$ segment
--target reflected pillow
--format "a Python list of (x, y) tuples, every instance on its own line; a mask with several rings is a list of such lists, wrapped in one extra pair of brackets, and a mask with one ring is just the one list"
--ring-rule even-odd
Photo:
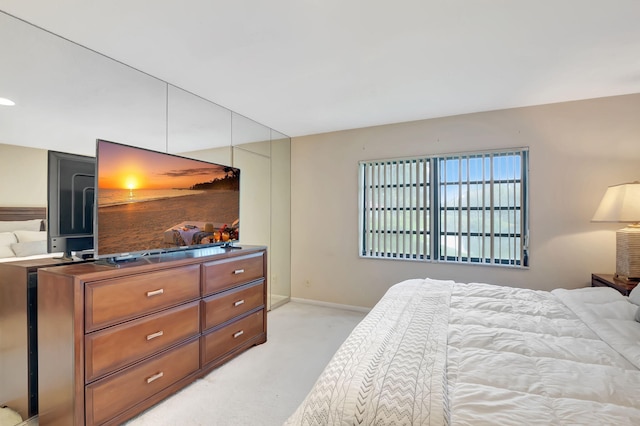
[(47, 244), (45, 240), (39, 240), (41, 241), (36, 241), (20, 242), (11, 244), (11, 248), (17, 257), (25, 257), (34, 255), (47, 254)]
[(34, 231), (18, 230), (13, 233), (16, 235), (18, 242), (42, 241), (46, 241), (47, 235), (47, 231)]
[(0, 258), (15, 257), (15, 254), (11, 248), (11, 244), (17, 243), (17, 240), (15, 236), (12, 232), (0, 232)]

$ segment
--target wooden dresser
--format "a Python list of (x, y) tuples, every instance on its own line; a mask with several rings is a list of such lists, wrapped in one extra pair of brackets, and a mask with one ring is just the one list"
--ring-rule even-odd
[(38, 275), (39, 425), (90, 425), (119, 424), (148, 408), (252, 346), (266, 341), (266, 251), (264, 247), (244, 247), (240, 249), (207, 248), (147, 258), (115, 266), (92, 263), (40, 269)]

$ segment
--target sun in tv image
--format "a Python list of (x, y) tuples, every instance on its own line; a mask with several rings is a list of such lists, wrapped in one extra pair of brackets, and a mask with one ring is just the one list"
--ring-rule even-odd
[(96, 252), (101, 257), (129, 253), (152, 252), (182, 246), (197, 246), (205, 244), (223, 244), (239, 239), (239, 205), (240, 169), (110, 142), (98, 141), (97, 156), (97, 237)]

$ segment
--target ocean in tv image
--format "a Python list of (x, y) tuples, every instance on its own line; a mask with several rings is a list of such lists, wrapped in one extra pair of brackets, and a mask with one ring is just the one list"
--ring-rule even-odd
[(151, 252), (183, 246), (219, 243), (236, 240), (239, 236), (239, 207), (240, 169), (105, 141), (98, 141), (97, 158), (97, 253), (101, 257), (130, 253)]

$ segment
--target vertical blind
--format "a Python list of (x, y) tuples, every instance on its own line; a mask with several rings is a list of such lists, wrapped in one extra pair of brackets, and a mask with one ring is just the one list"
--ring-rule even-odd
[(424, 259), (429, 257), (430, 235), (429, 229), (430, 187), (430, 161), (426, 158), (415, 159), (361, 162), (360, 164), (363, 213), (362, 254), (366, 256), (414, 259)]
[(419, 158), (367, 161), (360, 162), (360, 252), (363, 257), (433, 260), (448, 262), (481, 263), (520, 266), (528, 266), (527, 241), (528, 219), (527, 184), (528, 152), (525, 148), (492, 152), (430, 156)]

